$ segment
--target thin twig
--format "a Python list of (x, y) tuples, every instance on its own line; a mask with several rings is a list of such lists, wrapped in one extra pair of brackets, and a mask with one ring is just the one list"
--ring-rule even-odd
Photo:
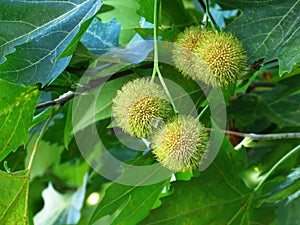
[[(87, 85), (83, 85), (88, 88), (83, 90), (85, 92), (89, 91), (93, 89), (106, 82), (113, 80), (135, 73), (134, 69), (129, 69), (124, 71), (118, 72), (114, 74), (107, 77), (102, 77), (92, 80), (89, 81)], [(74, 98), (80, 94), (72, 92), (73, 91), (68, 91), (62, 95), (58, 98), (51, 101), (44, 102), (37, 105), (36, 108), (37, 109), (45, 108), (51, 106), (59, 105), (63, 106), (66, 103)], [(153, 63), (149, 63), (135, 68), (142, 69), (146, 69), (151, 68), (153, 67)]]
[(106, 82), (120, 78), (126, 76), (136, 73), (134, 69), (148, 69), (153, 68), (153, 62), (136, 67), (135, 68), (122, 71), (115, 73), (112, 75), (111, 75), (104, 77), (97, 78), (93, 80), (90, 80), (87, 85), (83, 85), (88, 87), (88, 90), (85, 91), (87, 91), (99, 86), (100, 85)]
[[(300, 132), (283, 133), (271, 134), (262, 134), (246, 133), (234, 132), (236, 131), (221, 130), (223, 133), (237, 136), (242, 137), (246, 137), (252, 140), (272, 140), (283, 139), (287, 139), (300, 138)], [(210, 131), (216, 131), (212, 128), (205, 128), (205, 130)]]
[(75, 97), (79, 95), (80, 94), (75, 94), (74, 92), (70, 91), (69, 91), (65, 93), (58, 98), (51, 101), (46, 102), (38, 104), (36, 107), (36, 109), (38, 109), (45, 108), (50, 106), (61, 105), (61, 106)]

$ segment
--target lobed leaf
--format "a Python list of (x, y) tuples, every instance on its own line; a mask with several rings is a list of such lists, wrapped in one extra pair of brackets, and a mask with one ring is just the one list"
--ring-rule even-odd
[(253, 216), (253, 209), (255, 206), (254, 198), (255, 194), (246, 188), (239, 176), (239, 172), (245, 165), (245, 151), (238, 152), (233, 149), (228, 140), (225, 140), (221, 149), (216, 159), (206, 170), (201, 173), (199, 177), (194, 178), (189, 181), (177, 181), (171, 184), (174, 189), (174, 193), (166, 198), (161, 199), (162, 203), (160, 207), (152, 211), (148, 217), (143, 221), (140, 224), (217, 224), (255, 224), (257, 218)]
[(101, 55), (110, 50), (119, 46), (119, 38), (121, 25), (116, 23), (116, 19), (115, 18), (110, 21), (106, 23), (102, 23), (97, 19), (95, 18), (92, 22), (89, 27), (85, 33), (82, 37), (81, 41), (89, 51), (93, 53), (95, 55)]
[(104, 198), (100, 201), (91, 219), (89, 224), (100, 225), (100, 224), (121, 225), (127, 225), (136, 224), (144, 218), (146, 217), (160, 195), (167, 181), (163, 181), (158, 183), (146, 186), (128, 186), (116, 183), (114, 183), (106, 190)]
[(11, 225), (25, 225), (29, 224), (28, 219), (28, 200), (29, 178), (28, 171), (21, 171), (14, 173), (7, 173), (0, 170), (0, 191), (1, 189), (0, 196), (0, 224)]
[[(64, 69), (70, 61), (70, 57), (57, 60), (59, 56), (67, 47), (72, 40), (76, 35), (82, 23), (92, 17), (98, 10), (102, 4), (101, 0), (60, 1), (56, 0), (52, 1), (30, 1), (27, 0), (23, 1), (2, 1), (0, 4), (0, 62), (0, 74), (1, 78), (15, 83), (28, 85), (40, 82), (44, 85), (54, 80)], [(10, 33), (5, 31), (10, 29)]]
[(138, 10), (139, 4), (134, 0), (121, 1), (117, 0), (106, 0), (104, 6), (108, 7), (106, 8), (111, 8), (111, 10), (103, 12), (97, 16), (104, 22), (107, 22), (115, 18), (118, 23), (122, 23), (121, 27), (121, 31), (119, 39), (121, 45), (125, 45), (126, 44), (132, 39), (135, 34), (136, 33), (134, 29), (140, 27), (139, 23), (141, 18), (141, 16), (137, 15), (136, 11)]
[(279, 59), (279, 75), (291, 71), (294, 65), (300, 61), (300, 53), (298, 50), (300, 43), (300, 19), (299, 15), (300, 7), (300, 1), (298, 0), (283, 1), (279, 0), (264, 1), (232, 0), (218, 0), (219, 3), (231, 5), (242, 10), (243, 15), (228, 25), (225, 30), (234, 33), (244, 45), (248, 55), (250, 64), (257, 60), (264, 58), (266, 62), (275, 59)]
[(0, 162), (10, 153), (14, 151), (21, 145), (25, 144), (28, 134), (28, 129), (30, 128), (32, 119), (37, 101), (39, 96), (39, 92), (36, 86), (25, 87), (21, 85), (15, 85), (2, 80), (0, 80), (0, 121), (0, 130), (1, 134), (0, 145)]

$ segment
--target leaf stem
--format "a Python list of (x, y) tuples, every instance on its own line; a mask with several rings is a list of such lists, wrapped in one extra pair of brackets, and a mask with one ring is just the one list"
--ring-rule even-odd
[(208, 105), (206, 105), (199, 114), (197, 118), (197, 120), (201, 120), (200, 119), (207, 110), (208, 109)]
[(211, 15), (209, 9), (209, 1), (207, 0), (205, 0), (205, 10), (207, 18), (208, 19), (210, 23), (213, 28), (213, 29), (217, 30), (217, 28)]
[(53, 117), (54, 113), (55, 110), (53, 110), (46, 121), (46, 122), (38, 136), (34, 144), (34, 145), (27, 168), (29, 172), (30, 173), (37, 150), (38, 145), (45, 132), (49, 125)]
[(161, 84), (162, 85), (165, 92), (166, 93), (170, 100), (170, 102), (172, 106), (175, 113), (177, 114), (178, 112), (176, 109), (176, 107), (173, 100), (171, 95), (165, 83), (161, 73), (159, 69), (157, 69), (157, 73)]
[(269, 171), (269, 172), (264, 175), (262, 179), (259, 183), (254, 190), (256, 192), (261, 186), (264, 182), (274, 171), (278, 166), (288, 158), (299, 150), (300, 150), (300, 145), (298, 145), (289, 152), (278, 161)]
[(159, 70), (158, 63), (158, 47), (157, 43), (158, 37), (157, 33), (158, 25), (158, 20), (157, 22), (158, 16), (158, 0), (155, 0), (154, 3), (154, 16), (153, 14), (154, 22), (154, 27), (153, 31), (154, 41), (154, 62), (152, 76), (151, 80), (154, 81), (154, 80), (157, 70)]
[(154, 40), (154, 60), (152, 76), (151, 81), (154, 81), (156, 74), (157, 74), (161, 84), (170, 101), (174, 111), (175, 111), (176, 114), (177, 112), (174, 102), (170, 93), (165, 83), (162, 75), (160, 71), (158, 61), (159, 63), (158, 56), (158, 37), (157, 33), (158, 27), (158, 20), (157, 22), (158, 16), (158, 0), (155, 0), (154, 3), (154, 30), (153, 28), (154, 34), (153, 32)]

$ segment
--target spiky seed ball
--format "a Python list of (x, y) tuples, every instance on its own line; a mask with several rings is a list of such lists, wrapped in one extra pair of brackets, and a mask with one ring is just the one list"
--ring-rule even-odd
[(194, 79), (196, 79), (193, 72), (195, 69), (195, 63), (193, 60), (193, 52), (198, 42), (201, 38), (202, 34), (199, 26), (192, 26), (188, 27), (182, 32), (178, 35), (174, 43), (175, 43), (174, 49), (172, 51), (172, 57), (177, 69), (186, 77), (191, 77)]
[(156, 127), (155, 128), (157, 120), (166, 121), (174, 115), (173, 109), (165, 93), (161, 87), (157, 84), (145, 78), (142, 78), (131, 81), (127, 83), (123, 86), (121, 91), (118, 91), (117, 96), (113, 100), (112, 112), (117, 124), (127, 133), (138, 138), (151, 136)]
[[(196, 46), (194, 50), (197, 60), (199, 60), (198, 65), (198, 69), (194, 71), (198, 79), (202, 80), (209, 85), (216, 86), (216, 82), (219, 87), (227, 87), (238, 80), (243, 72), (246, 66), (247, 58), (242, 43), (232, 34), (223, 32), (219, 32), (210, 30), (205, 30), (207, 31), (203, 31), (201, 40), (197, 42)], [(211, 78), (211, 73), (215, 77), (216, 81), (215, 83)]]
[(175, 117), (173, 121), (167, 124), (157, 132), (153, 138), (153, 152), (159, 162), (164, 166), (169, 169), (173, 171), (182, 171), (182, 172), (197, 168), (200, 164), (206, 152), (208, 141), (208, 135), (203, 126), (199, 121), (194, 118), (190, 116), (178, 115), (180, 116)]

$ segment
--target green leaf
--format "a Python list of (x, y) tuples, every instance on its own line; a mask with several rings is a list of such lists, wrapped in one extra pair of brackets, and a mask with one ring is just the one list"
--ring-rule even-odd
[[(160, 11), (159, 20), (159, 26), (163, 28), (169, 28), (175, 25), (180, 26), (182, 26), (190, 24), (195, 22), (195, 18), (190, 16), (187, 11), (184, 7), (182, 0), (164, 0), (166, 1), (161, 1), (161, 5), (159, 7)], [(154, 7), (154, 0), (137, 0), (140, 6), (137, 12), (140, 16), (144, 17), (148, 22), (153, 23)]]
[(135, 74), (123, 77), (105, 83), (97, 89), (95, 89), (87, 94), (89, 95), (84, 95), (74, 99), (73, 103), (72, 112), (77, 112), (73, 114), (73, 124), (74, 130), (65, 135), (71, 135), (72, 132), (76, 133), (96, 121), (108, 118), (112, 117), (111, 116), (112, 99), (117, 95), (117, 91), (120, 90), (123, 85), (127, 82), (137, 77)]
[(203, 224), (253, 224), (258, 221), (253, 216), (253, 208), (255, 207), (254, 194), (250, 190), (246, 188), (239, 176), (239, 171), (244, 168), (246, 163), (245, 158), (245, 152), (241, 151), (235, 151), (227, 139), (225, 139), (217, 157), (213, 163), (197, 177), (188, 181), (177, 181), (170, 184), (174, 189), (174, 193), (166, 198), (161, 199), (162, 203), (160, 207), (152, 211), (148, 217), (143, 221), (140, 224)]
[[(41, 140), (38, 144), (35, 156), (30, 173), (30, 178), (33, 179), (36, 177), (42, 177), (49, 167), (59, 162), (61, 158), (61, 154), (64, 150), (63, 146), (59, 146), (56, 144), (51, 144), (43, 140)], [(27, 156), (25, 160), (25, 164), (28, 164), (36, 140), (38, 135), (36, 132), (31, 138), (29, 142), (26, 147), (27, 149)]]
[(36, 104), (39, 96), (39, 92), (36, 86), (25, 87), (21, 85), (15, 85), (2, 80), (0, 80), (0, 109), (1, 107), (0, 116), (0, 130), (1, 134), (0, 143), (0, 161), (2, 161), (10, 152), (15, 151), (21, 145), (25, 144), (28, 134), (28, 130), (30, 127)]
[[(245, 132), (260, 132), (268, 127), (272, 123), (276, 124), (279, 128), (290, 127), (300, 127), (300, 114), (298, 104), (300, 99), (299, 88), (300, 83), (299, 80), (299, 75), (296, 76), (288, 77), (279, 81), (275, 87), (267, 90), (262, 93), (254, 90), (250, 93), (230, 102), (230, 106), (228, 108), (228, 113), (230, 117), (234, 118), (236, 127)], [(242, 107), (246, 105), (248, 107)]]
[(71, 194), (61, 194), (56, 191), (53, 187), (51, 183), (49, 183), (48, 187), (43, 191), (42, 195), (45, 202), (43, 209), (39, 213), (35, 215), (34, 220), (34, 225), (43, 225), (66, 224), (75, 224), (79, 221), (80, 217), (80, 210), (83, 204), (85, 196), (86, 187), (87, 179), (87, 174), (84, 179), (84, 182), (81, 188), (80, 188), (75, 192)]
[(300, 18), (296, 16), (300, 10), (300, 1), (298, 0), (283, 1), (279, 0), (269, 1), (265, 1), (229, 0), (218, 0), (219, 3), (231, 5), (242, 10), (243, 15), (227, 26), (226, 31), (233, 32), (241, 40), (245, 47), (250, 63), (262, 58), (265, 58), (265, 62), (275, 59), (279, 59), (279, 74), (286, 72), (290, 72), (295, 64), (300, 61), (300, 53), (298, 50), (300, 43)]
[(80, 42), (81, 39), (84, 34), (90, 25), (94, 17), (91, 17), (91, 18), (82, 23), (78, 32), (74, 38), (72, 40), (67, 47), (61, 54), (58, 58), (59, 59), (70, 56), (73, 54), (77, 47)]
[(28, 225), (28, 208), (27, 206), (28, 202), (28, 198), (29, 180), (28, 171), (21, 171), (14, 173), (8, 173), (1, 171), (0, 172), (0, 224), (11, 225)]
[(86, 161), (82, 161), (79, 159), (73, 159), (72, 161), (68, 161), (60, 164), (56, 163), (53, 167), (53, 174), (61, 180), (63, 181), (63, 183), (70, 187), (78, 187), (82, 186), (85, 174), (89, 171), (89, 166)]
[[(68, 108), (66, 107), (62, 107), (60, 113), (54, 116), (54, 117), (43, 137), (43, 141), (44, 140), (52, 144), (57, 142), (58, 146), (64, 146), (64, 127), (65, 127), (68, 110)], [(64, 106), (66, 106), (70, 103), (68, 103)]]
[(116, 18), (117, 22), (122, 24), (121, 27), (121, 31), (119, 39), (121, 45), (125, 45), (126, 44), (132, 39), (135, 34), (136, 33), (134, 29), (140, 27), (139, 23), (141, 18), (141, 16), (137, 15), (136, 11), (138, 10), (139, 6), (139, 4), (134, 0), (121, 1), (117, 0), (106, 0), (104, 6), (108, 7), (112, 7), (112, 10), (106, 11), (99, 14), (98, 15), (99, 18), (104, 22), (108, 22), (114, 18)]
[(74, 135), (73, 132), (72, 117), (72, 113), (73, 101), (70, 101), (69, 105), (68, 103), (68, 109), (66, 121), (64, 129), (64, 145), (67, 150), (68, 148), (68, 147)]
[[(264, 198), (261, 199), (261, 203), (278, 203), (279, 201), (284, 202), (281, 200), (287, 200), (288, 202), (292, 195), (297, 195), (297, 193), (300, 189), (300, 169), (299, 167), (295, 169), (294, 169), (292, 173), (288, 174), (287, 176), (283, 176), (283, 173), (282, 173), (271, 180), (267, 182), (263, 185), (262, 190)], [(291, 167), (293, 166), (292, 164)]]
[(101, 6), (101, 0), (60, 1), (56, 0), (52, 1), (11, 1), (9, 2), (5, 1), (0, 3), (0, 35), (0, 57), (2, 58), (0, 66), (0, 74), (2, 79), (16, 83), (22, 83), (28, 85), (40, 82), (44, 85), (50, 81), (53, 81), (64, 69), (70, 61), (70, 57), (64, 58), (56, 61), (57, 57), (64, 51), (78, 32), (81, 24), (95, 14)]
[(140, 4), (138, 11), (137, 9), (137, 14), (145, 18), (147, 22), (153, 23), (154, 5), (154, 0), (137, 0), (136, 2)]
[(280, 207), (276, 212), (278, 218), (276, 224), (279, 225), (293, 225), (300, 224), (299, 207), (300, 209), (300, 196), (289, 203), (282, 203)]
[(50, 107), (46, 109), (33, 117), (32, 123), (29, 129), (30, 130), (34, 127), (43, 122), (50, 116), (53, 109), (53, 108)]
[(183, 26), (188, 24), (192, 22), (195, 22), (195, 18), (189, 18), (183, 4), (182, 0), (166, 0), (168, 1), (163, 1), (161, 2), (162, 14), (161, 13), (159, 24), (163, 26), (164, 27), (171, 27), (172, 25)]
[(95, 55), (101, 55), (110, 50), (115, 48), (119, 46), (119, 39), (121, 24), (116, 23), (116, 19), (115, 18), (110, 21), (106, 23), (102, 23), (96, 18), (95, 18), (90, 25), (90, 26), (87, 31), (83, 36), (81, 40), (81, 41), (89, 51), (93, 53)]
[(274, 202), (279, 201), (285, 198), (286, 198), (300, 190), (300, 181), (298, 178), (298, 180), (287, 186), (280, 190), (274, 194), (270, 196), (263, 200), (265, 202)]
[(100, 225), (104, 225), (108, 224), (113, 225), (129, 225), (136, 224), (144, 218), (145, 218), (160, 195), (164, 186), (166, 185), (166, 181), (155, 184), (146, 186), (128, 186), (114, 183), (106, 190), (104, 198), (100, 201), (91, 219), (89, 224)]

